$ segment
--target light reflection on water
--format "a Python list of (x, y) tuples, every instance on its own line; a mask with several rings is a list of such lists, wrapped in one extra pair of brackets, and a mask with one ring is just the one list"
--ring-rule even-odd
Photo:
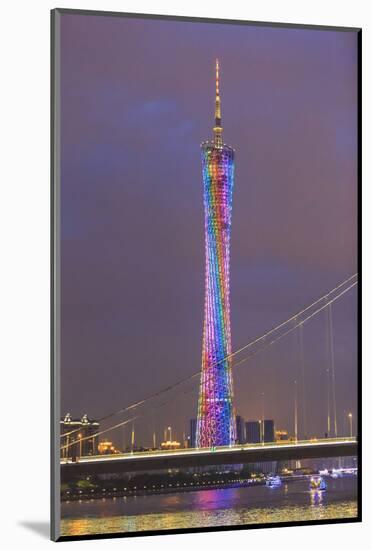
[(263, 486), (256, 487), (220, 489), (162, 495), (153, 495), (101, 500), (62, 503), (61, 535), (77, 535), (155, 530), (161, 530), (218, 526), (252, 524), (329, 519), (348, 518), (357, 517), (357, 485), (356, 478), (343, 478), (336, 480), (329, 480), (328, 490), (324, 492), (309, 490), (307, 482), (293, 482), (276, 489), (270, 489)]

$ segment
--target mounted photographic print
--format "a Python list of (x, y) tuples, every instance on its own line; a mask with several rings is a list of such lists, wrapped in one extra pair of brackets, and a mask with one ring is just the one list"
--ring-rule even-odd
[(358, 259), (360, 182), (360, 29), (249, 22), (57, 9), (52, 11), (52, 539), (62, 540), (360, 521), (359, 406), (360, 387)]

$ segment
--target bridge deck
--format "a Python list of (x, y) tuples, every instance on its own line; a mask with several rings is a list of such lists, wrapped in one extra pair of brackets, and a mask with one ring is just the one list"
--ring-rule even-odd
[(87, 474), (110, 473), (121, 473), (137, 471), (146, 471), (161, 470), (202, 466), (211, 466), (227, 464), (244, 464), (258, 462), (284, 460), (298, 460), (308, 458), (325, 458), (343, 456), (357, 456), (357, 438), (338, 438), (309, 441), (304, 441), (281, 443), (270, 443), (254, 445), (241, 445), (230, 447), (222, 447), (214, 449), (185, 449), (170, 451), (156, 451), (140, 452), (125, 454), (82, 457), (76, 462), (61, 460), (62, 478)]

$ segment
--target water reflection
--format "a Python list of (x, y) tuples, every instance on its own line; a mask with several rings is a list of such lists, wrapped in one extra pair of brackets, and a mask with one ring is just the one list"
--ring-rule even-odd
[(224, 489), (212, 489), (201, 491), (197, 491), (194, 498), (195, 506), (201, 510), (214, 510), (222, 508), (226, 508), (230, 509), (234, 506), (234, 502), (239, 498), (236, 490), (232, 488), (228, 488)]
[(63, 535), (75, 535), (176, 529), (199, 527), (255, 524), (357, 517), (357, 483), (355, 477), (329, 482), (327, 491), (308, 490), (308, 482), (290, 482), (273, 491), (264, 486), (204, 490), (192, 492), (122, 498), (90, 501), (62, 503), (62, 518), (61, 529)]

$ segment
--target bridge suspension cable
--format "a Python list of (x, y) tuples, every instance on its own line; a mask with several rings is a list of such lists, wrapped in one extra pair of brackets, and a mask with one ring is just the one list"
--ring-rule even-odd
[(331, 360), (330, 343), (329, 317), (329, 310), (328, 307), (325, 313), (326, 323), (326, 356), (327, 360), (326, 369), (326, 388), (327, 410), (327, 433), (330, 437), (331, 429), (331, 410), (330, 387), (330, 364)]
[[(211, 366), (216, 366), (255, 346), (259, 343), (263, 342), (263, 346), (259, 347), (256, 351), (243, 358), (232, 365), (234, 368), (244, 363), (249, 359), (264, 349), (273, 345), (298, 327), (302, 326), (321, 311), (337, 300), (359, 283), (355, 278), (359, 275), (356, 273), (335, 287), (330, 291), (294, 315), (257, 338), (216, 362)], [(105, 416), (100, 418), (100, 422), (107, 420), (119, 414), (130, 412), (164, 394), (175, 389), (180, 386), (199, 377), (200, 369), (192, 374), (128, 406), (117, 410)], [(136, 418), (144, 416), (141, 414), (124, 421), (102, 431), (98, 435), (117, 428), (126, 424)], [(281, 329), (294, 321), (294, 325), (278, 336), (266, 343), (268, 337), (273, 335)], [(65, 437), (81, 430), (81, 428), (69, 432), (61, 435), (60, 437)], [(303, 314), (313, 309), (317, 304), (318, 307), (303, 319), (302, 318)], [(318, 305), (325, 300), (325, 305)], [(68, 446), (75, 444), (75, 441), (68, 444)], [(333, 373), (333, 381), (335, 381), (335, 376)], [(68, 447), (65, 446), (61, 449)]]
[(305, 368), (304, 346), (303, 337), (303, 324), (300, 324), (298, 333), (299, 345), (299, 352), (300, 356), (299, 357), (301, 372), (302, 397), (302, 425), (304, 437), (305, 440), (307, 434), (306, 415), (306, 391)]
[[(295, 330), (300, 326), (306, 323), (316, 315), (325, 309), (329, 304), (334, 302), (347, 292), (357, 284), (357, 281), (344, 290), (330, 301), (326, 304), (320, 307), (313, 312), (303, 320), (297, 321), (294, 325), (284, 332), (277, 337), (268, 342), (264, 347), (259, 348), (249, 355), (243, 358), (239, 361), (233, 364), (233, 368), (242, 364), (252, 357), (256, 355), (268, 347), (273, 345), (282, 339)], [(250, 344), (252, 345), (257, 341), (255, 341)]]
[(144, 415), (137, 415), (137, 416), (125, 420), (115, 425), (90, 435), (76, 439), (60, 447), (61, 450), (65, 450), (75, 445), (77, 445), (84, 441), (94, 439), (108, 432), (123, 426), (127, 424), (132, 423), (136, 419)]
[[(237, 367), (276, 343), (298, 328), (301, 327), (316, 315), (336, 301), (350, 290), (357, 285), (357, 280), (330, 299), (327, 298), (330, 293), (326, 294), (326, 303), (318, 307), (303, 319), (298, 319), (299, 314), (292, 317), (286, 322), (279, 324), (280, 329), (290, 321), (295, 320), (294, 325), (268, 342), (266, 342), (267, 335), (275, 333), (274, 328), (264, 335), (256, 339), (243, 348), (247, 349), (264, 339), (264, 345), (255, 350), (245, 357), (233, 364), (233, 368)], [(129, 423), (133, 423), (136, 419), (144, 417), (147, 413), (143, 412), (94, 434), (86, 437), (75, 440), (61, 447), (61, 450), (64, 450), (83, 441), (94, 438), (125, 425)], [(200, 374), (200, 370), (198, 372), (174, 384), (170, 389), (177, 387), (186, 382), (191, 380)], [(176, 395), (166, 401), (154, 407), (159, 408), (173, 401)], [(138, 405), (134, 404), (121, 411), (134, 410)], [(160, 392), (156, 392), (156, 397), (169, 391), (168, 388)], [(194, 390), (194, 386), (181, 393), (186, 394)], [(335, 377), (333, 377), (333, 397), (335, 394)], [(102, 421), (113, 416), (115, 412), (100, 420)], [(142, 400), (141, 403), (155, 398), (152, 396), (146, 400)], [(312, 308), (309, 306), (302, 311), (307, 311)], [(321, 299), (315, 302), (314, 304), (319, 304)], [(230, 355), (236, 355), (236, 352)]]
[(330, 362), (331, 375), (332, 395), (333, 412), (334, 434), (337, 438), (337, 418), (336, 395), (335, 372), (334, 348), (333, 325), (332, 304), (330, 302), (328, 309), (328, 317), (327, 315), (329, 327), (328, 333), (329, 337)]
[[(67, 449), (84, 441), (94, 439), (104, 434), (119, 428), (120, 427), (124, 428), (127, 424), (131, 424), (132, 426), (130, 433), (130, 446), (132, 446), (133, 442), (134, 433), (133, 422), (138, 419), (145, 417), (148, 413), (148, 411), (141, 413), (137, 414), (133, 417), (128, 418), (114, 425), (100, 431), (91, 435), (85, 437), (79, 438), (68, 443), (61, 447), (61, 451)], [(156, 409), (159, 409), (174, 401), (173, 400), (177, 397), (179, 398), (179, 394), (170, 398), (152, 407)], [(185, 395), (194, 390), (194, 386), (183, 391), (181, 395)]]

